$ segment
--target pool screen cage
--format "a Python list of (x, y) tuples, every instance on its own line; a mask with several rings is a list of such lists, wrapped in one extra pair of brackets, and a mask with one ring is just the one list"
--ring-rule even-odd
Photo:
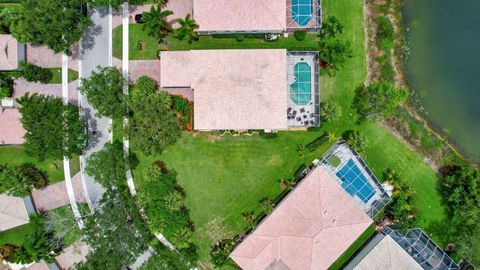
[(320, 163), (328, 166), (324, 166), (325, 170), (335, 179), (338, 179), (335, 172), (337, 169), (335, 165), (330, 163), (330, 159), (332, 156), (336, 156), (343, 161), (351, 159), (356, 160), (361, 165), (363, 170), (367, 173), (367, 178), (370, 178), (375, 186), (375, 194), (369, 202), (365, 203), (359, 199), (358, 202), (368, 216), (374, 219), (377, 214), (388, 204), (390, 200), (390, 196), (383, 187), (373, 173), (368, 167), (360, 155), (355, 150), (351, 148), (344, 142), (339, 142), (330, 148), (327, 153), (323, 156)]
[(391, 237), (425, 270), (452, 270), (461, 269), (459, 265), (457, 264), (419, 228), (410, 229), (404, 234), (390, 227), (385, 227), (381, 232)]
[[(317, 51), (288, 51), (287, 56), (287, 80), (288, 84), (287, 86), (288, 92), (289, 106), (292, 107), (293, 111), (297, 110), (300, 113), (305, 110), (310, 110), (310, 114), (307, 115), (308, 125), (303, 119), (294, 123), (289, 121), (289, 126), (297, 126), (318, 127), (320, 124), (320, 105), (319, 82), (319, 56)], [(292, 80), (298, 83), (310, 84), (310, 93), (305, 93), (310, 97), (306, 98), (299, 97), (299, 99), (304, 100), (311, 98), (310, 102), (307, 104), (296, 104), (292, 99), (291, 84)], [(297, 63), (304, 62), (308, 63), (311, 68), (310, 72), (313, 74), (313, 82), (311, 79), (303, 81), (297, 81), (295, 74), (296, 70), (295, 69)], [(294, 95), (301, 95), (303, 94), (297, 93)]]
[[(303, 29), (311, 31), (316, 31), (321, 28), (322, 22), (322, 17), (321, 0), (287, 0), (287, 28), (290, 30), (301, 30)], [(306, 15), (301, 12), (308, 11), (312, 15)]]

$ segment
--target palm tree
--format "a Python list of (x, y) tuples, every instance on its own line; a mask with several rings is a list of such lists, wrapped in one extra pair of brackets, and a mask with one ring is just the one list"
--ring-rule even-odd
[(152, 6), (149, 12), (142, 13), (142, 18), (140, 19), (144, 22), (143, 27), (144, 30), (147, 30), (148, 35), (156, 38), (158, 42), (162, 42), (172, 31), (172, 25), (167, 21), (166, 17), (173, 14), (173, 12), (169, 10), (162, 10), (160, 4), (156, 6), (158, 7)]
[(174, 30), (175, 36), (180, 40), (187, 38), (189, 43), (190, 43), (194, 40), (198, 40), (198, 33), (194, 31), (199, 28), (199, 26), (194, 19), (192, 19), (190, 14), (187, 14), (184, 20), (180, 18), (176, 20), (180, 27)]
[(328, 140), (330, 143), (333, 142), (337, 140), (337, 137), (335, 133), (336, 132), (330, 131), (328, 133)]
[(294, 179), (280, 179), (279, 182), (282, 187), (282, 189), (289, 190), (293, 189), (295, 185), (295, 183)]

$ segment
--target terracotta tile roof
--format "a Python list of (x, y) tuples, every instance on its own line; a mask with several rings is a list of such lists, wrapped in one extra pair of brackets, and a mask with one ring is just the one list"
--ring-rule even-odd
[(274, 262), (279, 262), (292, 270), (327, 269), (366, 229), (373, 222), (365, 213), (351, 198), (321, 167), (318, 167), (297, 186), (271, 214), (229, 255), (243, 270), (260, 270), (267, 269)]
[(27, 223), (29, 222), (29, 216), (24, 202), (22, 198), (17, 197), (9, 196), (5, 194), (0, 194), (0, 231), (4, 231)]
[(20, 112), (16, 109), (4, 109), (0, 108), (0, 144), (23, 144), (24, 140), (23, 138), (25, 134), (25, 130), (23, 128), (21, 121), (21, 116)]
[(194, 129), (199, 130), (221, 130), (270, 129), (276, 129), (280, 130), (288, 128), (286, 115), (287, 107), (287, 78), (286, 49), (273, 49), (265, 50), (259, 49), (257, 50), (197, 50), (186, 52), (163, 52), (161, 56), (161, 87), (189, 87), (193, 88), (195, 105), (194, 116)]
[(194, 18), (200, 27), (198, 31), (277, 31), (281, 32), (287, 29), (286, 23), (287, 13), (286, 1), (269, 0), (194, 0)]
[(18, 44), (17, 40), (10, 35), (2, 35), (4, 34), (0, 35), (0, 70), (13, 70), (18, 68), (18, 57), (17, 53), (18, 48)]

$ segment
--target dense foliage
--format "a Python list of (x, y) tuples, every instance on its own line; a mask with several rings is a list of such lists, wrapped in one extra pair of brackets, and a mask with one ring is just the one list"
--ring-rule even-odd
[(176, 20), (179, 25), (180, 25), (179, 28), (173, 30), (174, 36), (180, 40), (184, 40), (186, 37), (188, 41), (190, 43), (195, 40), (198, 40), (198, 34), (196, 31), (199, 27), (199, 26), (194, 19), (192, 19), (190, 14), (187, 14), (185, 18), (184, 19), (180, 18)]
[(23, 245), (14, 250), (9, 256), (8, 261), (11, 262), (21, 264), (26, 264), (43, 260), (49, 263), (52, 263), (54, 258), (60, 251), (63, 247), (63, 239), (56, 238), (53, 229), (46, 227), (46, 214), (42, 213), (43, 214), (35, 215), (30, 217), (30, 223), (32, 223), (35, 229), (27, 236)]
[(116, 141), (113, 143), (106, 143), (103, 149), (91, 155), (87, 160), (87, 165), (85, 169), (88, 175), (92, 176), (98, 183), (105, 187), (111, 187), (117, 185), (117, 182), (125, 178), (125, 174), (127, 170), (127, 161), (124, 155), (123, 147), (122, 143)]
[(361, 84), (355, 91), (355, 97), (352, 105), (357, 111), (363, 119), (376, 119), (382, 117), (387, 117), (393, 115), (396, 111), (399, 105), (406, 101), (410, 93), (409, 89), (399, 88), (390, 82), (374, 82), (367, 86)]
[(353, 57), (353, 53), (352, 51), (350, 42), (338, 38), (337, 35), (343, 33), (343, 26), (335, 16), (329, 16), (323, 23), (320, 31), (319, 32), (320, 41), (319, 42), (320, 49), (319, 50), (319, 56), (321, 63), (323, 67), (322, 71), (326, 72), (331, 76), (335, 76), (336, 72), (341, 68), (347, 59)]
[(224, 239), (216, 243), (212, 248), (210, 254), (211, 262), (217, 267), (219, 267), (225, 264), (228, 259), (230, 254), (235, 246), (235, 240), (233, 239), (227, 238), (229, 239)]
[(342, 112), (341, 108), (337, 102), (333, 101), (325, 101), (320, 103), (320, 117), (322, 121), (328, 122), (332, 122), (340, 118), (342, 114)]
[(13, 94), (13, 80), (10, 78), (0, 73), (0, 99), (2, 99), (6, 97), (11, 97)]
[(366, 134), (360, 132), (356, 130), (346, 130), (342, 135), (343, 139), (346, 141), (349, 146), (355, 150), (360, 153), (365, 153), (366, 147), (368, 146), (369, 142), (368, 138), (364, 135)]
[(143, 12), (142, 15), (143, 29), (147, 31), (148, 35), (153, 37), (159, 42), (161, 42), (168, 36), (172, 33), (173, 29), (171, 25), (168, 21), (166, 17), (171, 15), (174, 13), (169, 10), (163, 10), (160, 4), (156, 5), (152, 5), (149, 12)]
[(61, 159), (65, 156), (71, 157), (74, 154), (79, 154), (85, 146), (87, 136), (84, 132), (85, 121), (80, 118), (78, 106), (70, 104), (64, 104), (60, 98), (35, 94), (31, 95), (28, 94), (16, 100), (21, 106), (19, 110), (22, 115), (22, 123), (26, 133), (24, 137), (25, 141), (24, 146), (27, 153), (43, 161), (46, 158)]
[(480, 224), (478, 221), (480, 214), (480, 170), (469, 167), (453, 167), (447, 174), (443, 180), (442, 191), (444, 199), (446, 203), (449, 227), (448, 234), (456, 246), (456, 253), (460, 256), (466, 257), (475, 265), (480, 265), (480, 243), (478, 240), (480, 236)]
[(78, 90), (85, 95), (88, 101), (97, 111), (97, 116), (116, 117), (122, 118), (125, 114), (126, 110), (125, 100), (126, 98), (122, 88), (128, 83), (119, 69), (115, 67), (102, 67), (98, 66), (96, 71), (93, 71), (90, 77), (86, 78), (82, 78), (82, 83)]
[(193, 246), (193, 242), (192, 238), (193, 228), (187, 208), (185, 206), (185, 199), (182, 188), (176, 182), (176, 173), (168, 170), (162, 166), (155, 165), (147, 170), (146, 177), (142, 188), (139, 192), (138, 199), (147, 216), (150, 227), (153, 232), (161, 232), (177, 249), (181, 250), (188, 249)]
[(181, 114), (181, 121), (183, 126), (186, 127), (190, 124), (191, 120), (191, 106), (188, 100), (180, 96), (172, 96), (172, 104), (173, 110)]
[(0, 193), (5, 193), (12, 196), (16, 196), (21, 197), (28, 196), (34, 188), (37, 189), (45, 187), (47, 184), (47, 176), (45, 172), (37, 168), (31, 164), (22, 164), (24, 165), (10, 166), (6, 165), (0, 166)]
[(394, 29), (392, 24), (390, 20), (386, 17), (376, 17), (375, 21), (377, 25), (377, 36), (379, 44), (378, 44), (380, 49), (384, 51), (393, 49), (394, 45)]
[(294, 32), (294, 36), (297, 41), (302, 41), (306, 38), (307, 34), (307, 31), (305, 30), (298, 30)]
[(39, 66), (22, 61), (20, 64), (20, 66), (23, 72), (22, 75), (28, 82), (39, 82), (44, 84), (49, 83), (53, 76), (53, 74), (50, 69), (44, 68), (43, 68)]
[(81, 5), (83, 1), (73, 0), (22, 0), (19, 7), (14, 15), (8, 17), (10, 27), (10, 31), (15, 38), (23, 43), (30, 43), (46, 45), (56, 53), (64, 52), (68, 54), (72, 52), (70, 47), (75, 43), (79, 41), (85, 31), (92, 23), (90, 18), (82, 16), (81, 11)]
[(170, 95), (165, 92), (157, 92), (156, 82), (148, 77), (144, 76), (139, 78), (129, 98), (128, 105), (130, 112), (129, 121), (125, 129), (125, 133), (130, 140), (133, 146), (148, 155), (156, 153), (161, 153), (165, 147), (176, 142), (181, 134), (181, 130), (179, 120), (176, 114), (172, 109), (172, 99)]

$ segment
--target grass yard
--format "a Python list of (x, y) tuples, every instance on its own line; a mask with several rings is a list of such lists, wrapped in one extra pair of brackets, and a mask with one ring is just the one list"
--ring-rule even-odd
[[(189, 50), (210, 49), (261, 48), (282, 48), (304, 50), (311, 50), (318, 47), (317, 40), (317, 34), (308, 34), (304, 41), (297, 41), (292, 34), (286, 38), (282, 36), (275, 42), (267, 42), (261, 39), (253, 38), (246, 38), (242, 41), (238, 41), (234, 38), (221, 38), (209, 36), (200, 36), (199, 40), (195, 41), (190, 44), (185, 40), (181, 41), (175, 38), (168, 37), (165, 44), (159, 45), (154, 38), (148, 36), (142, 28), (142, 24), (129, 24), (129, 56), (130, 60), (135, 60), (156, 59), (159, 51), (162, 49), (175, 50)], [(122, 26), (118, 26), (113, 31), (113, 56), (122, 60)], [(139, 50), (138, 45), (140, 41), (144, 41), (144, 46), (143, 50)]]
[(5, 244), (14, 244), (19, 246), (23, 244), (25, 240), (27, 235), (34, 231), (35, 227), (30, 223), (28, 223), (21, 226), (16, 227), (6, 231), (0, 232), (0, 246), (4, 245)]
[[(59, 160), (55, 161), (50, 159), (43, 161), (38, 161), (37, 159), (26, 154), (22, 146), (0, 146), (0, 164), (19, 165), (25, 163), (32, 163), (37, 167), (47, 172), (49, 183), (54, 183), (64, 181), (63, 161)], [(77, 169), (77, 173), (80, 168)]]
[[(50, 68), (48, 69), (52, 71), (53, 76), (49, 83), (52, 84), (61, 84), (62, 82), (62, 68)], [(78, 72), (74, 70), (70, 69), (68, 69), (68, 82), (72, 82), (78, 79)]]
[[(334, 78), (322, 76), (320, 93), (323, 100), (333, 100), (339, 103), (343, 110), (343, 117), (336, 122), (323, 124), (320, 132), (280, 132), (277, 138), (265, 139), (258, 136), (245, 136), (235, 137), (228, 135), (221, 138), (218, 133), (187, 134), (176, 144), (169, 147), (159, 156), (145, 156), (137, 153), (141, 164), (134, 170), (134, 180), (141, 190), (144, 170), (156, 160), (164, 161), (168, 167), (177, 170), (179, 183), (185, 189), (187, 204), (196, 228), (194, 240), (199, 249), (199, 269), (210, 269), (209, 258), (210, 247), (218, 240), (240, 233), (244, 227), (242, 212), (258, 209), (259, 201), (263, 196), (272, 198), (280, 193), (279, 179), (291, 176), (302, 163), (311, 161), (322, 156), (329, 146), (327, 143), (315, 152), (300, 158), (296, 151), (297, 144), (307, 144), (327, 131), (332, 131), (339, 136), (346, 130), (354, 129), (365, 133), (370, 142), (364, 158), (374, 173), (380, 178), (385, 170), (390, 167), (394, 169), (407, 179), (416, 193), (415, 205), (418, 210), (419, 226), (427, 232), (431, 231), (430, 226), (444, 218), (444, 210), (441, 204), (441, 198), (437, 191), (438, 179), (433, 170), (423, 162), (420, 156), (407, 147), (386, 129), (376, 122), (357, 123), (358, 116), (351, 106), (354, 95), (354, 89), (365, 80), (366, 74), (365, 62), (363, 0), (324, 0), (323, 5), (323, 17), (333, 14), (345, 25), (343, 37), (351, 41), (354, 56)], [(247, 42), (239, 43), (235, 40), (220, 40), (214, 47), (210, 38), (193, 44), (190, 48), (198, 48), (201, 44), (205, 48), (224, 46), (228, 41), (233, 48), (248, 48), (255, 46)], [(178, 44), (174, 49), (186, 49)], [(433, 239), (438, 240), (437, 235), (432, 235)]]

